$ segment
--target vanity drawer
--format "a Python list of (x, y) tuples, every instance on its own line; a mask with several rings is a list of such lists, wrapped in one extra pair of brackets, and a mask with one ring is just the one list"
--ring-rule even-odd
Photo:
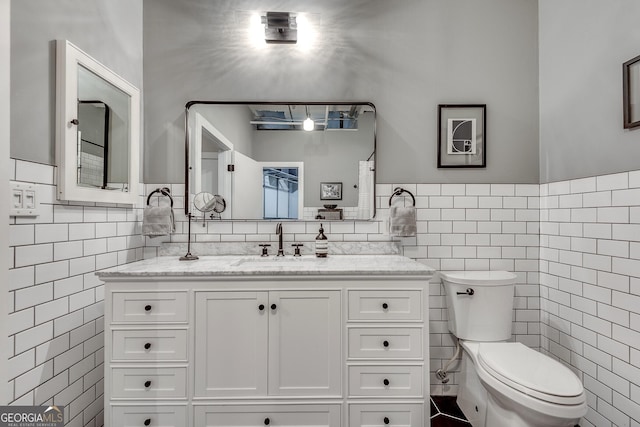
[(423, 354), (423, 329), (420, 327), (399, 327), (395, 328), (389, 327), (371, 328), (358, 327), (354, 328), (348, 328), (348, 358), (396, 359), (421, 359)]
[(112, 323), (157, 323), (161, 322), (168, 323), (184, 323), (188, 321), (187, 308), (187, 292), (114, 292), (112, 296)]
[(385, 427), (424, 427), (423, 421), (424, 417), (424, 405), (420, 404), (352, 404), (349, 409), (349, 427), (372, 427), (376, 426)]
[(371, 320), (382, 321), (386, 320), (417, 321), (422, 320), (422, 291), (418, 290), (350, 290), (348, 294), (348, 314), (349, 320), (359, 321), (366, 320)]
[(186, 398), (187, 371), (187, 367), (145, 368), (117, 367), (112, 369), (112, 383), (111, 394), (113, 398), (161, 399), (162, 398)]
[(124, 330), (112, 330), (112, 360), (143, 361), (187, 361), (187, 330), (183, 329), (142, 329), (138, 330), (128, 329)]
[(352, 365), (348, 367), (349, 391), (349, 396), (376, 396), (380, 397), (385, 396), (421, 397), (423, 393), (423, 367), (418, 365), (386, 366), (377, 365), (373, 366)]
[(143, 406), (112, 406), (112, 413), (111, 426), (124, 427), (142, 427), (146, 426), (153, 427), (182, 427), (187, 426), (187, 413), (186, 406), (148, 405)]
[(306, 426), (321, 427), (341, 427), (341, 406), (337, 404), (313, 404), (249, 405), (194, 405), (194, 418), (193, 425), (199, 427), (246, 427), (271, 425), (281, 427), (302, 427)]

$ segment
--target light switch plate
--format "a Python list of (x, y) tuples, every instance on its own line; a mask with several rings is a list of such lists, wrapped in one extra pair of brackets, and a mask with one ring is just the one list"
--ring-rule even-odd
[(37, 196), (36, 185), (34, 184), (12, 181), (10, 181), (10, 209), (9, 216), (39, 216), (38, 210), (39, 204)]

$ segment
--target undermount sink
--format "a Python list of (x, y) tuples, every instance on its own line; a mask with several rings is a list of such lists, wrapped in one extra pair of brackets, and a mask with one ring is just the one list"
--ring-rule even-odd
[(247, 257), (239, 260), (232, 264), (234, 266), (248, 268), (254, 267), (258, 268), (273, 267), (304, 267), (318, 265), (318, 259), (311, 257), (298, 257), (290, 256), (280, 257), (270, 256), (268, 257)]

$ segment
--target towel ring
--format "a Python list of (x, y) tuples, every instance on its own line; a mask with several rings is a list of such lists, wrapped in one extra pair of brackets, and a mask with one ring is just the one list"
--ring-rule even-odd
[(152, 195), (158, 192), (167, 197), (169, 197), (171, 205), (172, 208), (173, 206), (173, 199), (170, 194), (170, 189), (166, 187), (162, 187), (164, 188), (158, 188), (153, 191), (148, 195), (147, 200), (147, 206), (149, 205), (150, 201)]
[(402, 193), (406, 193), (410, 195), (413, 203), (414, 208), (416, 203), (414, 195), (409, 191), (400, 187), (396, 187), (393, 192), (389, 199), (389, 206), (391, 206), (392, 201), (393, 197), (402, 195)]

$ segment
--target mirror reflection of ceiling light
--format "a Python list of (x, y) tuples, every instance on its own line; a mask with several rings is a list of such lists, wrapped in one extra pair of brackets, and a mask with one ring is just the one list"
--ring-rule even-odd
[(310, 131), (314, 130), (315, 127), (314, 122), (310, 117), (307, 117), (303, 122), (303, 129), (306, 131)]
[(315, 123), (314, 122), (311, 118), (311, 116), (309, 112), (309, 107), (305, 105), (306, 114), (307, 118), (303, 121), (303, 130), (306, 131), (313, 131), (315, 127)]

